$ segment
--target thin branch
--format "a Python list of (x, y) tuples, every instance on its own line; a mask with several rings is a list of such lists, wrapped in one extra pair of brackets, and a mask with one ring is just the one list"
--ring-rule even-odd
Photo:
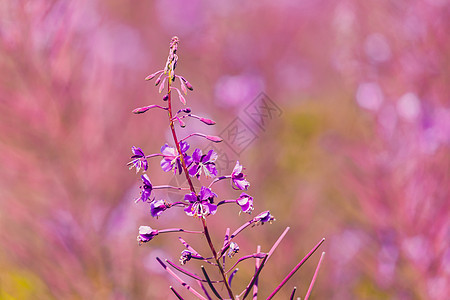
[(322, 254), (319, 261), (314, 274), (311, 282), (306, 295), (304, 299), (304, 300), (308, 300), (312, 291), (312, 289), (316, 280), (320, 266), (324, 257), (325, 253), (326, 252), (322, 252)]
[(189, 291), (197, 297), (198, 299), (207, 300), (207, 299), (200, 294), (194, 289), (185, 282), (179, 277), (163, 263), (159, 257), (155, 257), (158, 261), (166, 271), (178, 281)]
[(173, 187), (175, 186), (165, 185), (161, 185), (157, 186), (153, 186), (152, 189), (168, 189), (185, 190), (189, 190), (189, 188)]
[[(174, 263), (167, 259), (164, 260), (172, 267), (178, 271), (192, 278), (202, 282), (207, 282), (207, 281), (196, 275), (178, 266)], [(220, 283), (224, 281), (222, 281), (213, 281), (213, 283)]]
[(230, 287), (231, 285), (232, 280), (236, 274), (239, 270), (237, 267), (231, 274), (229, 277), (228, 282), (229, 280)]
[(185, 230), (181, 228), (171, 228), (169, 229), (159, 230), (160, 235), (162, 233), (178, 232), (182, 232), (196, 234), (200, 234), (204, 233), (200, 231), (195, 231)]
[(236, 200), (224, 200), (220, 201), (217, 205), (218, 206), (228, 203), (236, 203)]
[(209, 140), (213, 142), (218, 143), (223, 141), (223, 139), (217, 136), (213, 136), (207, 135), (200, 133), (192, 133), (185, 137), (181, 139), (180, 138), (180, 142), (185, 140), (191, 137), (195, 136), (199, 136)]
[(149, 110), (150, 109), (155, 108), (159, 108), (164, 110), (168, 110), (168, 107), (163, 107), (159, 105), (150, 105), (148, 106), (142, 107), (134, 109), (132, 112), (135, 114), (141, 114)]
[(221, 176), (216, 178), (210, 183), (208, 187), (210, 188), (212, 185), (221, 180), (231, 178), (231, 175), (226, 175), (228, 176)]
[(214, 247), (210, 236), (209, 233), (205, 218), (201, 218), (204, 231), (204, 234), (208, 242), (208, 244), (212, 252), (212, 254), (217, 264), (217, 266), (222, 277), (224, 281), (224, 284), (231, 299), (233, 299), (233, 293), (227, 281), (227, 279), (222, 266), (220, 263), (219, 258), (221, 258), (217, 256), (217, 253)]
[(263, 258), (268, 255), (264, 253), (255, 253), (253, 254), (241, 257), (233, 266), (229, 268), (229, 270), (225, 272), (225, 274), (229, 273), (231, 270), (235, 268), (238, 264), (244, 260), (251, 258), (254, 258), (259, 259)]
[(262, 269), (265, 265), (265, 262), (268, 256), (265, 256), (260, 266), (256, 271), (251, 281), (247, 287), (244, 292), (244, 295), (242, 299), (245, 299), (249, 293), (251, 289), (257, 280)]
[(181, 297), (182, 296), (178, 294), (172, 286), (169, 287), (176, 296), (178, 299), (183, 300), (185, 299)]
[(286, 228), (274, 244), (268, 253), (268, 257), (266, 261), (271, 257), (275, 250), (281, 242), (282, 240), (290, 229), (290, 227), (286, 227)]
[(223, 300), (223, 299), (217, 291), (213, 285), (203, 265), (202, 267), (201, 265), (201, 269), (205, 277), (208, 284), (212, 291), (219, 299)]
[[(193, 255), (192, 258), (197, 259), (201, 259), (206, 262), (212, 265), (217, 266), (215, 263), (208, 261), (214, 258), (211, 257), (207, 258), (205, 258), (201, 255), (193, 248), (183, 239), (180, 236), (179, 238), (180, 242), (190, 251), (191, 251)], [(195, 257), (196, 256), (198, 257)]]
[[(257, 300), (258, 288), (258, 279), (257, 279), (254, 285), (253, 290), (253, 300)], [(255, 261), (255, 271), (259, 268), (261, 264), (261, 261), (258, 257)], [(257, 253), (260, 253), (261, 249), (261, 247), (259, 244), (257, 247)]]
[(212, 300), (212, 299), (208, 292), (201, 281), (197, 281), (199, 285), (205, 294), (208, 299), (208, 300)]
[(291, 294), (290, 299), (291, 300), (293, 300), (297, 289), (297, 287), (294, 287), (294, 288)]
[(268, 300), (272, 299), (275, 295), (284, 285), (295, 273), (308, 259), (320, 246), (325, 240), (325, 238), (323, 238), (304, 258), (298, 263), (276, 288), (268, 297), (267, 300)]

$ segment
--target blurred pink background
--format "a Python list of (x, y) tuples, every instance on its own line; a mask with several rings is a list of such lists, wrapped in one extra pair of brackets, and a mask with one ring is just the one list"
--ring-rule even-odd
[[(177, 226), (198, 230), (199, 224), (179, 210), (169, 211), (158, 220), (151, 218), (147, 205), (133, 203), (139, 192), (139, 176), (126, 168), (132, 145), (142, 147), (147, 154), (157, 152), (169, 137), (164, 112), (155, 111), (133, 116), (132, 109), (162, 101), (154, 85), (142, 79), (164, 66), (171, 36), (180, 37), (178, 73), (186, 77), (195, 88), (186, 98), (194, 113), (214, 119), (218, 123), (213, 129), (192, 121), (179, 133), (197, 130), (220, 135), (238, 116), (257, 136), (238, 156), (225, 143), (216, 147), (245, 166), (251, 186), (249, 192), (255, 199), (255, 213), (268, 209), (278, 219), (274, 224), (250, 229), (239, 241), (242, 253), (253, 253), (259, 243), (266, 252), (287, 225), (291, 230), (263, 272), (260, 282), (261, 296), (267, 296), (287, 273), (324, 236), (326, 240), (322, 250), (327, 252), (313, 292), (313, 299), (445, 299), (450, 293), (450, 206), (449, 202), (450, 144), (450, 6), (448, 0), (404, 1), (309, 0), (253, 1), (67, 1), (4, 1), (0, 2), (0, 299), (168, 299), (170, 284), (187, 297), (191, 297), (155, 262), (156, 255), (177, 260), (182, 248), (173, 234), (159, 237), (140, 248), (135, 241), (139, 225), (149, 225), (158, 229)], [(225, 208), (209, 219), (216, 242), (220, 243), (226, 226), (235, 229), (248, 219), (235, 208)], [(260, 126), (248, 118), (245, 110), (262, 91), (281, 111)], [(316, 254), (296, 274), (277, 297), (284, 300), (295, 285), (303, 299), (320, 255)], [(160, 170), (158, 159), (150, 162), (149, 174), (154, 184), (166, 184), (174, 178)], [(247, 262), (234, 280), (236, 286), (245, 285), (254, 266)], [(224, 198), (237, 196), (226, 184), (218, 184), (215, 191)], [(194, 146), (207, 145), (203, 140), (191, 140)], [(194, 263), (187, 268), (198, 271)]]

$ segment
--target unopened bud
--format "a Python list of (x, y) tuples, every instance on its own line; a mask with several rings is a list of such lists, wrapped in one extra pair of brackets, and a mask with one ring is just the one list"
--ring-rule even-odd
[(163, 101), (167, 101), (169, 97), (169, 96), (168, 94), (164, 95), (163, 100)]
[(186, 100), (185, 99), (181, 94), (180, 92), (179, 94), (179, 98), (181, 102), (185, 105), (186, 105)]
[(186, 86), (189, 90), (193, 91), (193, 86), (187, 81), (185, 81)]
[(193, 91), (193, 87), (184, 77), (180, 76), (179, 76), (185, 84), (188, 89), (192, 91)]
[(185, 95), (186, 94), (187, 94), (186, 86), (182, 83), (181, 84), (181, 89)]
[(218, 143), (223, 141), (223, 139), (217, 136), (211, 136), (207, 135), (206, 137), (205, 135), (205, 138), (213, 142)]
[(145, 107), (142, 107), (134, 109), (132, 112), (136, 114), (140, 114), (145, 112), (149, 110), (152, 107), (148, 107), (149, 106)]
[(201, 121), (206, 124), (209, 125), (215, 125), (216, 123), (216, 122), (210, 119), (202, 118), (200, 118), (200, 122)]
[(162, 72), (162, 70), (160, 70), (146, 77), (145, 80), (149, 80), (153, 79), (156, 75)]

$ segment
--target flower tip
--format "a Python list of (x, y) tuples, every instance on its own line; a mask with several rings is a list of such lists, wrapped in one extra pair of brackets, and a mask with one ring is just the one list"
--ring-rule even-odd
[(147, 76), (145, 79), (147, 81), (152, 79), (157, 75), (163, 71), (164, 70), (160, 70), (156, 72)]
[(216, 122), (210, 119), (202, 118), (200, 118), (200, 122), (201, 121), (206, 124), (209, 125), (215, 125), (216, 123)]
[(186, 100), (185, 99), (181, 94), (180, 92), (179, 94), (179, 98), (183, 105), (186, 105)]
[(217, 136), (211, 136), (207, 135), (206, 137), (205, 135), (205, 138), (213, 142), (218, 143), (223, 141), (223, 139)]
[(141, 108), (137, 108), (132, 111), (135, 114), (140, 114), (145, 112), (149, 110), (151, 108), (147, 107), (139, 107)]
[(190, 83), (186, 81), (185, 83), (187, 88), (191, 91), (193, 91), (193, 87)]

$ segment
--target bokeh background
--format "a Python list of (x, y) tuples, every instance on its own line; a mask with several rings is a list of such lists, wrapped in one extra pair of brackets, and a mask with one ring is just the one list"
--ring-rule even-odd
[[(255, 212), (269, 209), (278, 221), (249, 230), (238, 240), (242, 253), (254, 252), (258, 243), (266, 252), (287, 225), (292, 228), (263, 272), (260, 287), (261, 296), (267, 295), (287, 273), (323, 236), (327, 239), (321, 249), (327, 253), (313, 292), (313, 299), (448, 299), (450, 268), (449, 150), (450, 134), (450, 8), (448, 0), (372, 0), (188, 1), (3, 0), (0, 7), (0, 299), (168, 299), (170, 284), (187, 297), (191, 297), (155, 263), (156, 255), (177, 260), (182, 247), (174, 235), (162, 236), (139, 248), (135, 240), (139, 226), (200, 228), (198, 223), (174, 208), (155, 221), (146, 205), (133, 203), (139, 192), (139, 176), (126, 168), (133, 144), (148, 153), (156, 153), (169, 137), (164, 112), (155, 111), (133, 116), (131, 109), (161, 101), (161, 94), (143, 78), (164, 66), (171, 36), (180, 37), (178, 73), (184, 75), (196, 89), (186, 97), (194, 112), (214, 119), (218, 124), (212, 129), (191, 120), (183, 131), (199, 130), (218, 135), (238, 116), (259, 136), (236, 157), (246, 168), (251, 186), (249, 193), (255, 197)], [(263, 91), (282, 111), (262, 129), (245, 119), (244, 110)], [(220, 243), (226, 227), (236, 228), (249, 218), (234, 207), (225, 207), (209, 220), (216, 242)], [(303, 298), (321, 252), (315, 254), (298, 272), (277, 297), (284, 300), (295, 285), (299, 295)], [(154, 184), (164, 184), (175, 179), (160, 170), (158, 159), (150, 162), (149, 174)], [(245, 285), (254, 265), (246, 263), (235, 279), (236, 286)], [(224, 198), (239, 195), (220, 182), (214, 190)], [(206, 146), (204, 141), (192, 140), (193, 145)], [(205, 241), (191, 242), (201, 248)], [(226, 152), (226, 144), (216, 146)]]

